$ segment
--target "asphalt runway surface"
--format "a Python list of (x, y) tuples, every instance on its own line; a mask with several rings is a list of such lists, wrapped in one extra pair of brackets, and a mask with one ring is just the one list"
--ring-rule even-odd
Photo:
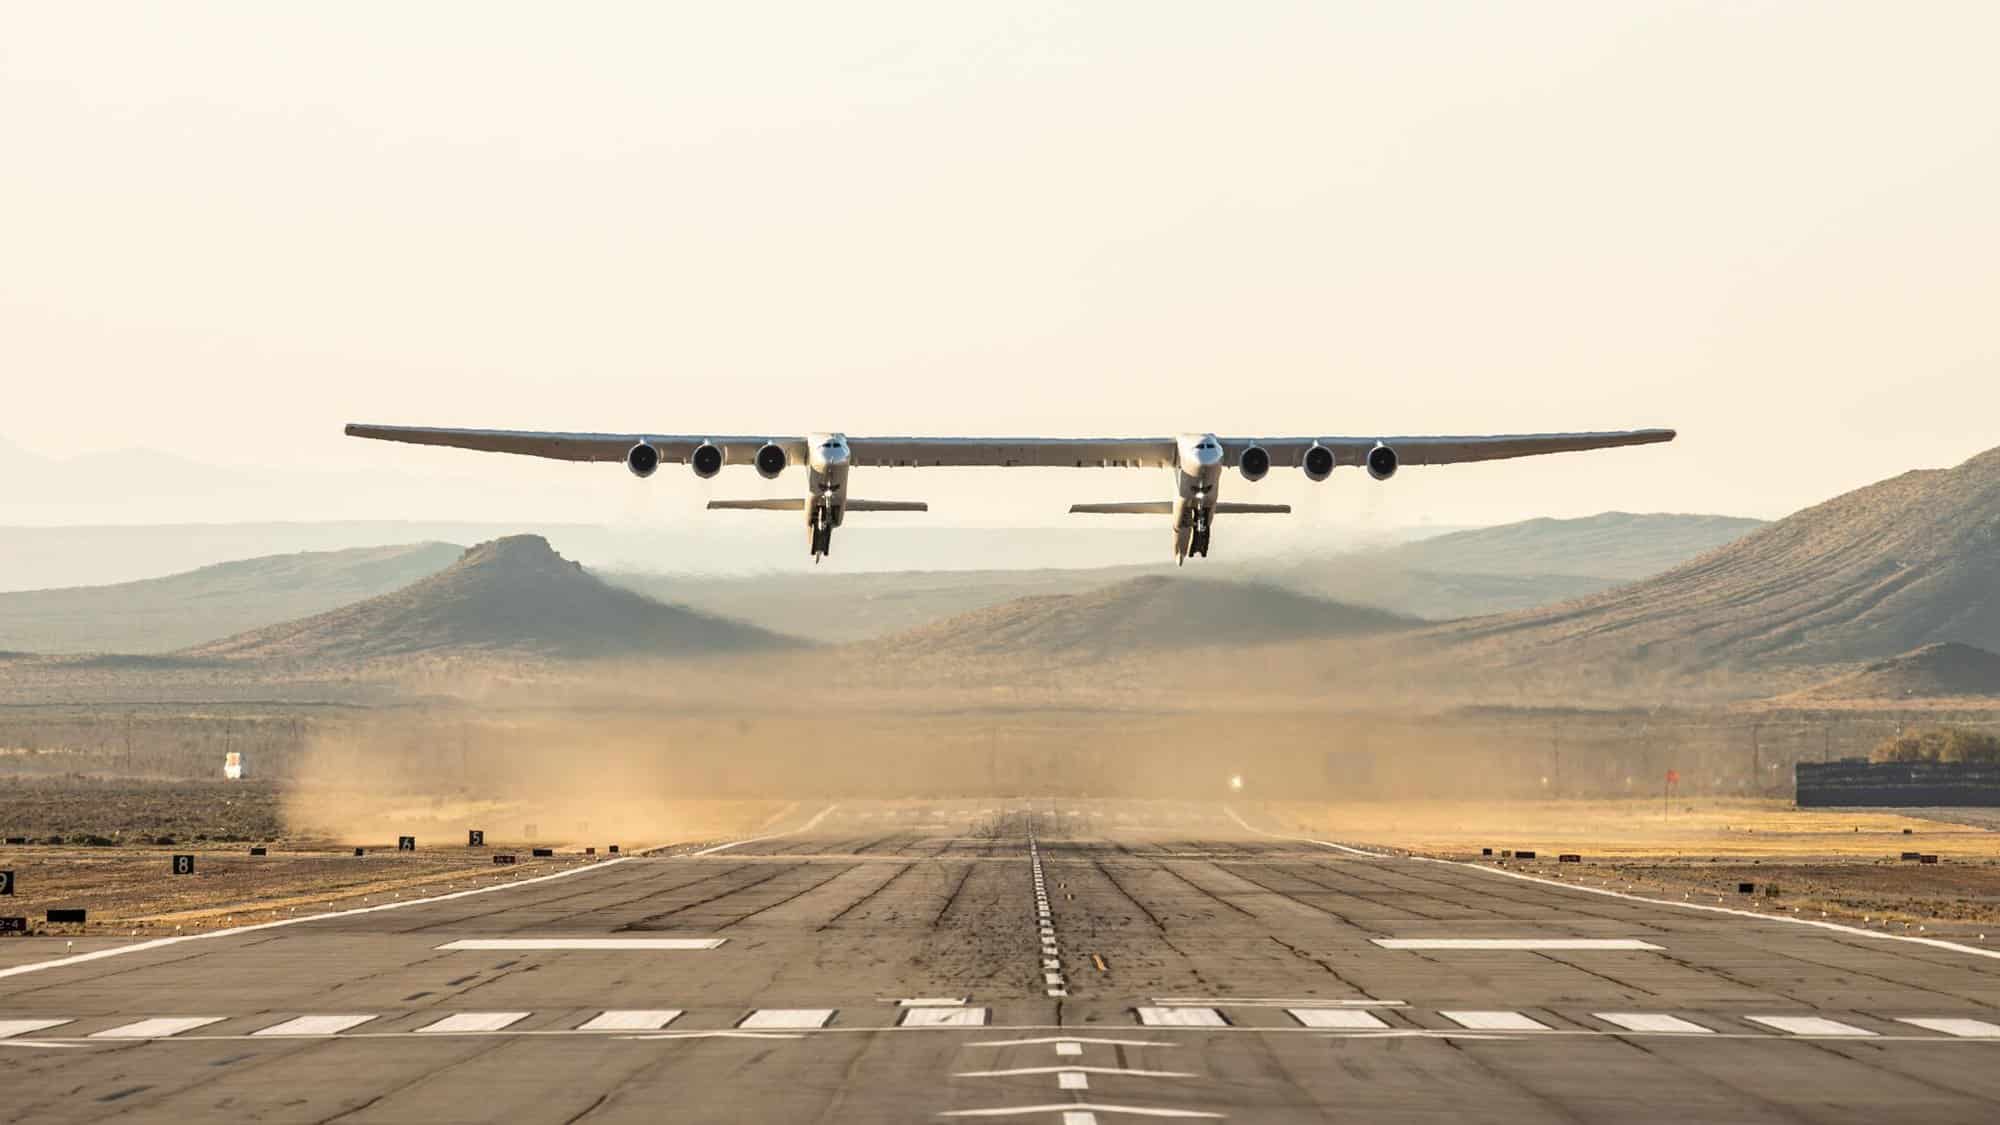
[(504, 888), (193, 940), (79, 942), (72, 958), (47, 940), (10, 942), (0, 965), (0, 1115), (10, 1121), (510, 1122), (739, 1121), (1118, 1121), (1991, 1122), (2000, 1119), (2000, 961), (1971, 952), (1579, 891), (1476, 867), (1369, 853), (1367, 842), (1264, 837), (1222, 805), (989, 801), (920, 807), (861, 804), (801, 808), (779, 837), (596, 863)]

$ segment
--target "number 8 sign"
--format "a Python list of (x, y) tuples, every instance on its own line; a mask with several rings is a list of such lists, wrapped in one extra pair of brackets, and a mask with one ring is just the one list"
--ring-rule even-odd
[(177, 875), (190, 875), (194, 873), (194, 866), (195, 856), (178, 854), (172, 857), (172, 874)]

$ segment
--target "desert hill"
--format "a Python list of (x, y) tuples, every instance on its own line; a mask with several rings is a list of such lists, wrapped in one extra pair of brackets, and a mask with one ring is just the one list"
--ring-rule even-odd
[(888, 637), (878, 644), (885, 653), (923, 658), (970, 658), (993, 655), (1061, 655), (1095, 658), (1180, 647), (1246, 644), (1381, 633), (1413, 627), (1418, 622), (1386, 611), (1331, 602), (1264, 585), (1176, 577), (1143, 576), (1084, 593), (1030, 596), (954, 617)]
[(1800, 693), (1792, 698), (1803, 700), (1859, 700), (1938, 699), (1958, 697), (2000, 697), (2000, 654), (1956, 642), (1930, 645), (1888, 659), (1872, 663), (1861, 670)]
[(755, 628), (668, 605), (611, 585), (558, 555), (541, 536), (527, 535), (499, 539), (473, 547), (448, 568), (400, 590), (302, 620), (272, 626), (185, 650), (181, 655), (204, 659), (257, 660), (310, 665), (345, 665), (423, 653), (501, 654), (561, 658), (638, 654), (662, 655), (764, 648), (797, 643)]
[(1442, 639), (1490, 649), (1511, 663), (1619, 660), (1687, 671), (1857, 662), (1885, 659), (1925, 645), (1953, 641), (2000, 649), (2000, 450), (1992, 450), (1951, 469), (1909, 472), (1811, 507), (1656, 577), (1571, 603), (1453, 627)]
[[(1446, 534), (1392, 547), (1337, 550), (1285, 558), (1238, 556), (1233, 542), (1197, 565), (1200, 577), (1283, 587), (1302, 594), (1437, 621), (1511, 611), (1570, 600), (1662, 571), (1762, 526), (1761, 521), (1720, 516), (1603, 514), (1580, 519), (1541, 519)], [(883, 636), (1030, 596), (1083, 593), (1141, 576), (1187, 576), (1167, 561), (1143, 565), (1078, 569), (773, 573), (751, 577), (604, 571), (607, 582), (780, 632), (837, 643)]]
[(273, 555), (217, 564), (166, 577), (118, 584), (0, 593), (0, 647), (53, 654), (92, 652), (151, 654), (168, 652), (240, 632), (317, 613), (396, 590), (448, 567), (464, 550), (449, 543), (427, 542), (404, 545)]

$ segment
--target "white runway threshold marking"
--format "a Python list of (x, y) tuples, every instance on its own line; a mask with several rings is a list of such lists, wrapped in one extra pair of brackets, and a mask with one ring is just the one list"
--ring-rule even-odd
[(1441, 1010), (1438, 1014), (1470, 1030), (1495, 1031), (1548, 1031), (1548, 1026), (1521, 1013), (1513, 1011), (1477, 1011), (1463, 1010), (1453, 1011)]
[(957, 1008), (927, 1007), (907, 1009), (902, 1015), (898, 1025), (905, 1027), (978, 1027), (986, 1025), (988, 1013), (986, 1008)]
[(449, 1034), (500, 1031), (532, 1014), (525, 1011), (508, 1012), (478, 1012), (454, 1014), (416, 1030), (420, 1034)]
[(1876, 1033), (1865, 1029), (1822, 1017), (1756, 1016), (1745, 1016), (1748, 1021), (1762, 1025), (1794, 1035), (1807, 1036), (1863, 1037), (1873, 1037)]
[(834, 1009), (759, 1009), (752, 1012), (737, 1024), (738, 1028), (749, 1030), (795, 1030), (824, 1028), (836, 1014)]
[(141, 1039), (166, 1038), (191, 1030), (219, 1022), (227, 1017), (159, 1017), (146, 1019), (95, 1033), (89, 1038), (98, 1039)]
[(1201, 1007), (1138, 1007), (1136, 1011), (1140, 1024), (1147, 1026), (1190, 1027), (1224, 1027), (1229, 1026), (1219, 1011), (1213, 1008)]
[(1986, 1021), (1967, 1018), (1899, 1018), (1898, 1022), (1961, 1038), (2000, 1038), (2000, 1026)]
[(1663, 947), (1638, 939), (1591, 939), (1569, 938), (1525, 939), (1486, 939), (1458, 938), (1454, 939), (1372, 939), (1372, 944), (1391, 950), (1457, 950), (1470, 951), (1493, 950), (1545, 951), (1659, 951)]
[(1629, 1031), (1653, 1033), (1714, 1034), (1712, 1029), (1669, 1014), (1651, 1013), (1595, 1013), (1597, 1018)]
[(591, 1032), (602, 1031), (645, 1031), (658, 1030), (667, 1026), (683, 1014), (682, 1010), (607, 1010), (578, 1027), (579, 1031)]
[(327, 1036), (336, 1034), (376, 1019), (376, 1014), (351, 1014), (347, 1015), (304, 1015), (257, 1031), (252, 1034), (259, 1037), (306, 1036)]
[(1289, 1008), (1288, 1013), (1303, 1026), (1317, 1028), (1375, 1030), (1387, 1028), (1387, 1024), (1366, 1009), (1340, 1008)]
[(628, 938), (606, 939), (584, 938), (515, 938), (511, 939), (460, 939), (435, 947), (445, 951), (486, 950), (521, 951), (598, 950), (694, 951), (718, 949), (727, 939), (721, 938)]
[(0, 1020), (0, 1040), (65, 1025), (74, 1021), (65, 1018), (53, 1019), (16, 1019)]

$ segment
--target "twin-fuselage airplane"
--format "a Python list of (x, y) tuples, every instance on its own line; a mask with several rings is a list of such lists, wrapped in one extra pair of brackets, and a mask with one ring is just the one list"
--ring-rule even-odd
[(1377, 481), (1390, 479), (1403, 466), (1449, 464), (1672, 441), (1676, 432), (1664, 429), (1587, 433), (1481, 436), (1227, 438), (1204, 432), (1165, 438), (848, 437), (834, 432), (771, 438), (485, 430), (348, 424), (349, 436), (577, 461), (621, 461), (639, 478), (651, 477), (662, 463), (686, 463), (699, 478), (713, 478), (725, 465), (750, 464), (766, 479), (775, 479), (793, 464), (807, 467), (807, 494), (802, 498), (710, 501), (710, 509), (803, 511), (815, 560), (829, 553), (832, 534), (849, 512), (928, 510), (924, 503), (854, 499), (847, 492), (851, 467), (1133, 467), (1174, 469), (1177, 495), (1170, 501), (1072, 505), (1071, 512), (1171, 515), (1176, 560), (1207, 555), (1213, 522), (1218, 514), (1287, 513), (1290, 505), (1222, 502), (1218, 499), (1223, 470), (1234, 467), (1248, 482), (1262, 479), (1275, 465), (1297, 467), (1312, 481), (1323, 481), (1339, 466), (1359, 466)]

